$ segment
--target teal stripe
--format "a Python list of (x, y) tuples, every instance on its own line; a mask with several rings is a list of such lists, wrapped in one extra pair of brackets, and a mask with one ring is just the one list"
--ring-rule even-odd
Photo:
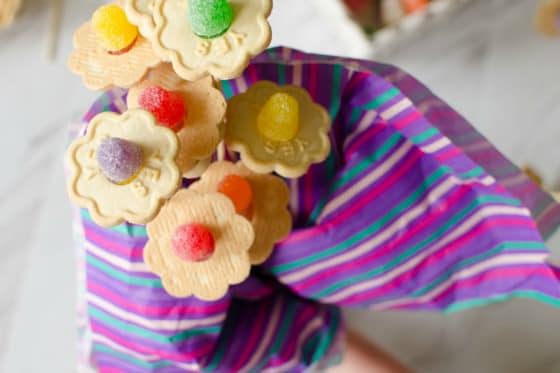
[(460, 178), (464, 180), (469, 179), (477, 178), (485, 174), (485, 173), (484, 169), (479, 166), (476, 166), (476, 167), (469, 171), (460, 174)]
[(286, 65), (282, 64), (277, 64), (278, 82), (279, 85), (286, 85), (287, 81), (286, 76)]
[(505, 242), (496, 246), (492, 249), (480, 255), (466, 259), (457, 263), (428, 285), (415, 291), (410, 295), (413, 297), (422, 296), (440, 285), (446, 281), (455, 273), (476, 263), (478, 263), (505, 252), (514, 252), (518, 251), (522, 252), (529, 251), (546, 251), (546, 247), (540, 242)]
[(437, 137), (441, 133), (435, 128), (431, 128), (421, 133), (411, 137), (411, 141), (415, 144), (420, 144), (427, 141), (433, 137)]
[(232, 81), (229, 80), (225, 80), (221, 82), (222, 84), (222, 90), (226, 99), (228, 100), (234, 96), (233, 91), (232, 85)]
[[(123, 224), (110, 228), (106, 228), (106, 230), (119, 233), (124, 235), (128, 237), (141, 238), (147, 238), (147, 231), (145, 226), (142, 226), (130, 224)], [(87, 209), (81, 209), (80, 212), (82, 219), (86, 220), (95, 224)]]
[(273, 267), (273, 272), (278, 274), (305, 266), (314, 262), (343, 251), (349, 246), (369, 236), (378, 232), (384, 226), (399, 215), (415, 204), (420, 197), (436, 183), (446, 175), (446, 170), (442, 167), (440, 167), (425, 179), (421, 185), (405, 199), (398, 204), (385, 215), (360, 232), (358, 232), (355, 236), (351, 237), (342, 243), (330, 249), (299, 260)]
[[(403, 137), (400, 133), (395, 133), (388, 138), (384, 143), (371, 154), (366, 157), (353, 167), (346, 171), (329, 189), (329, 193), (323, 198), (317, 204), (310, 216), (311, 221), (316, 221), (322, 211), (334, 193), (345, 185), (354, 181), (357, 176), (361, 176), (363, 172), (375, 162), (385, 157), (398, 143)], [(415, 136), (412, 140), (421, 142), (428, 138), (438, 135), (439, 131), (436, 129), (428, 129), (428, 130)], [(460, 175), (461, 179), (468, 179), (478, 177), (484, 174), (484, 171), (480, 166), (473, 169)]]
[[(333, 68), (333, 81), (331, 94), (330, 113), (331, 120), (334, 122), (338, 114), (340, 107), (340, 90), (343, 68), (339, 65), (335, 65)], [(336, 165), (337, 161), (336, 152), (332, 149), (325, 163), (326, 175), (327, 179), (329, 180), (333, 178), (336, 172)]]
[(272, 356), (278, 352), (282, 344), (286, 342), (286, 336), (288, 332), (291, 328), (295, 314), (296, 307), (296, 302), (288, 301), (283, 317), (282, 321), (278, 327), (277, 334), (272, 346), (269, 347), (270, 351), (267, 353), (266, 358), (262, 359), (255, 367), (251, 369), (251, 372), (256, 373), (261, 372), (263, 368), (270, 360)]
[(332, 294), (341, 289), (352, 285), (356, 283), (364, 281), (380, 275), (397, 267), (448, 233), (467, 216), (482, 206), (488, 203), (499, 203), (508, 204), (503, 197), (493, 196), (481, 196), (473, 201), (465, 208), (449, 219), (446, 223), (442, 225), (434, 231), (429, 236), (392, 259), (385, 264), (373, 270), (354, 276), (349, 277), (334, 284), (316, 293), (312, 296), (319, 298)]
[(189, 329), (173, 335), (168, 335), (160, 334), (148, 329), (140, 327), (129, 322), (125, 322), (115, 318), (103, 311), (89, 304), (88, 309), (89, 316), (118, 330), (132, 334), (138, 337), (144, 338), (154, 342), (160, 343), (166, 345), (173, 343), (182, 342), (188, 339), (203, 335), (216, 335), (221, 331), (219, 326), (195, 328)]
[(101, 271), (115, 280), (130, 285), (152, 288), (156, 288), (160, 289), (163, 288), (162, 284), (160, 279), (154, 279), (138, 277), (133, 276), (127, 273), (122, 272), (113, 268), (105, 263), (99, 260), (87, 253), (86, 259), (87, 264), (92, 266)]
[(228, 317), (225, 324), (219, 339), (217, 348), (213, 353), (212, 359), (209, 363), (203, 370), (205, 372), (212, 372), (216, 371), (222, 361), (231, 342), (237, 321), (240, 315), (239, 308), (233, 308), (233, 306), (228, 313)]
[(124, 361), (128, 362), (141, 368), (150, 370), (168, 367), (173, 365), (170, 361), (160, 361), (150, 362), (142, 360), (130, 355), (117, 351), (106, 346), (95, 343), (92, 349), (96, 352), (103, 353)]
[(331, 315), (332, 319), (329, 325), (327, 333), (324, 337), (320, 339), (315, 350), (313, 354), (312, 361), (313, 364), (318, 362), (326, 356), (330, 347), (331, 347), (336, 334), (339, 328), (341, 318), (340, 315)]
[(390, 89), (384, 93), (376, 97), (371, 101), (365, 104), (360, 106), (362, 109), (369, 110), (375, 110), (377, 109), (394, 98), (401, 94), (401, 92), (396, 88), (392, 88)]
[(101, 97), (102, 103), (102, 107), (101, 111), (104, 112), (112, 111), (111, 110), (111, 104), (113, 100), (112, 96), (110, 95), (102, 95)]
[(350, 182), (358, 176), (362, 175), (363, 172), (374, 163), (380, 160), (393, 150), (402, 138), (400, 134), (397, 133), (393, 134), (373, 152), (365, 157), (353, 167), (347, 170), (333, 183), (325, 197), (319, 202), (318, 202), (311, 215), (310, 219), (314, 221), (317, 219), (321, 212), (336, 190), (344, 186), (345, 184)]
[(331, 118), (334, 121), (339, 112), (340, 104), (340, 89), (343, 70), (341, 65), (335, 65), (332, 72), (333, 76), (332, 88), (331, 93), (331, 101), (329, 110)]
[[(415, 203), (418, 199), (426, 191), (443, 176), (447, 173), (447, 168), (441, 165), (436, 171), (423, 181), (422, 185), (418, 188), (407, 198), (401, 202), (387, 214), (350, 238), (332, 248), (292, 262), (276, 266), (272, 268), (273, 273), (279, 274), (305, 266), (328, 257), (333, 256), (343, 251), (366, 238), (377, 233), (383, 226)], [(495, 202), (510, 205), (519, 206), (520, 202), (514, 199), (496, 196), (486, 196), (474, 201), (473, 203), (483, 202)]]
[(281, 47), (277, 47), (279, 48), (272, 48), (265, 51), (265, 52), (268, 56), (270, 59), (274, 60), (278, 57), (280, 56), (280, 51)]
[(316, 347), (320, 342), (322, 335), (319, 333), (317, 333), (305, 343), (302, 349), (303, 359), (303, 360), (307, 365), (311, 366), (313, 363), (315, 359), (315, 355)]
[(353, 109), (352, 107), (350, 118), (347, 124), (346, 124), (349, 128), (345, 129), (346, 132), (350, 133), (354, 131), (358, 124), (358, 122), (364, 112), (364, 111), (358, 109), (358, 108), (354, 107)]
[(403, 137), (403, 136), (398, 133), (394, 133), (372, 153), (365, 157), (353, 167), (344, 172), (339, 179), (335, 182), (331, 188), (333, 190), (339, 189), (341, 187), (350, 182), (358, 176), (362, 175), (363, 172), (374, 163), (385, 157), (385, 156), (391, 152)]
[(475, 308), (487, 306), (495, 303), (507, 301), (517, 297), (518, 298), (525, 298), (535, 300), (552, 306), (560, 309), (560, 301), (559, 299), (537, 291), (531, 290), (516, 290), (518, 291), (513, 291), (507, 294), (502, 294), (489, 297), (457, 302), (451, 305), (444, 310), (444, 314), (449, 314), (472, 309)]

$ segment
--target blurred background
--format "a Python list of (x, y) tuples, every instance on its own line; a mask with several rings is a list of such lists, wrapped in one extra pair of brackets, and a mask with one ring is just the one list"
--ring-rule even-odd
[[(0, 0), (0, 54), (0, 156), (3, 168), (0, 187), (0, 372), (75, 372), (76, 339), (74, 306), (75, 298), (74, 250), (71, 233), (70, 207), (65, 195), (63, 161), (68, 123), (79, 118), (97, 94), (87, 90), (65, 67), (74, 29), (88, 18), (102, 0), (21, 0)], [(538, 5), (536, 0), (469, 0), (399, 1), (323, 0), (276, 0), (271, 20), (274, 32), (273, 45), (285, 45), (313, 52), (374, 59), (398, 65), (413, 74), (464, 115), (519, 166), (530, 165), (539, 172), (549, 188), (560, 187), (560, 162), (558, 148), (560, 135), (560, 76), (560, 39), (548, 38), (536, 32), (533, 20)], [(376, 341), (419, 372), (560, 372), (560, 312), (540, 304), (519, 301), (454, 315), (350, 312), (352, 322)], [(554, 237), (549, 244), (555, 250), (560, 240)], [(11, 15), (18, 5), (22, 7), (14, 20)]]

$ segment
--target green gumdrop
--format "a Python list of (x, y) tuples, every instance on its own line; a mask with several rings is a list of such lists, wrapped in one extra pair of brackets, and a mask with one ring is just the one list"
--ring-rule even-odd
[(233, 21), (233, 9), (227, 0), (189, 0), (189, 18), (191, 25), (191, 27), (195, 34), (204, 38), (215, 38), (225, 33), (230, 27)]

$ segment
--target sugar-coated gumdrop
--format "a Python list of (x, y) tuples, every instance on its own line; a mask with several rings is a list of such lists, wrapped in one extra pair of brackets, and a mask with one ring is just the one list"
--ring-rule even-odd
[(429, 1), (427, 0), (404, 0), (403, 2), (407, 13), (411, 13), (422, 10), (423, 9), (428, 5)]
[(198, 224), (187, 224), (177, 227), (172, 237), (172, 248), (174, 252), (180, 259), (191, 262), (198, 262), (207, 260), (211, 257), (215, 250), (215, 243), (213, 235), (205, 226)]
[(132, 181), (142, 166), (143, 162), (143, 154), (140, 146), (132, 142), (118, 138), (108, 138), (102, 140), (96, 151), (97, 156), (97, 160), (104, 175), (111, 181), (118, 184), (126, 184)]
[(285, 93), (276, 93), (270, 97), (262, 108), (257, 119), (257, 125), (260, 133), (270, 140), (281, 142), (290, 141), (296, 136), (299, 131), (299, 104), (297, 100), (290, 95)]
[(225, 195), (233, 202), (237, 212), (241, 214), (245, 212), (251, 205), (253, 197), (253, 191), (249, 182), (243, 177), (236, 175), (227, 175), (220, 183), (217, 191)]
[(193, 32), (197, 35), (204, 38), (215, 38), (225, 33), (230, 27), (233, 21), (234, 16), (232, 7), (227, 0), (190, 0), (188, 9), (190, 22)]
[(123, 9), (119, 5), (112, 4), (100, 7), (93, 15), (92, 20), (93, 28), (99, 40), (106, 50), (112, 53), (116, 53), (125, 51), (137, 40), (139, 33), (138, 28), (129, 22)]
[(183, 128), (185, 120), (187, 116), (187, 108), (184, 100), (181, 94), (168, 91), (163, 88), (157, 86), (153, 86), (145, 89), (139, 97), (139, 104), (142, 108), (151, 112), (154, 116), (159, 124), (169, 128), (176, 132), (180, 131)]

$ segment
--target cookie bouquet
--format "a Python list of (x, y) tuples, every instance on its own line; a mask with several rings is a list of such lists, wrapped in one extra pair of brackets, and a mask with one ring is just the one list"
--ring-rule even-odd
[(85, 116), (78, 135), (68, 148), (68, 192), (77, 207), (83, 290), (83, 333), (87, 363), (101, 371), (146, 372), (220, 371), (318, 371), (338, 362), (344, 351), (344, 328), (339, 307), (387, 309), (457, 311), (523, 295), (558, 305), (560, 294), (556, 269), (547, 263), (549, 253), (541, 238), (552, 233), (560, 221), (560, 206), (492, 147), (470, 124), (413, 78), (396, 67), (366, 61), (308, 54), (282, 47), (269, 49), (271, 0), (124, 0), (98, 8), (90, 20), (76, 31), (69, 66), (90, 89), (104, 91)]

